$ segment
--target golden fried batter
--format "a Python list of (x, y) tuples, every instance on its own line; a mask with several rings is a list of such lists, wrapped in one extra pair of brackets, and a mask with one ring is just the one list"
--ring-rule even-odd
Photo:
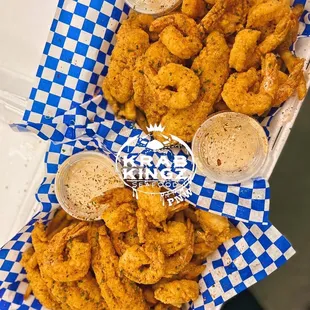
[(189, 302), (189, 301), (198, 299), (199, 293), (199, 287), (197, 281), (185, 280), (176, 280), (171, 282), (162, 284), (155, 290), (154, 295), (156, 299), (166, 304), (170, 304), (177, 307), (181, 307), (183, 303)]
[(134, 228), (136, 224), (136, 220), (135, 211), (137, 207), (132, 193), (129, 189), (125, 188), (116, 188), (105, 192), (104, 195), (93, 198), (92, 202), (99, 205), (105, 205), (106, 207), (102, 214), (102, 218), (109, 229), (115, 232), (125, 232), (130, 230)]
[(117, 35), (117, 43), (113, 51), (108, 73), (103, 82), (103, 93), (116, 114), (120, 108), (118, 103), (125, 104), (130, 100), (133, 95), (132, 75), (136, 61), (139, 56), (143, 55), (149, 46), (149, 36), (146, 31), (153, 20), (152, 16), (132, 13), (129, 19), (125, 20)]
[(228, 61), (229, 57), (229, 49), (223, 35), (218, 32), (212, 32), (207, 38), (206, 46), (195, 59), (192, 66), (192, 70), (200, 77), (201, 89), (199, 97), (191, 107), (177, 111), (171, 110), (162, 118), (161, 123), (165, 128), (164, 133), (167, 135), (172, 134), (187, 142), (191, 142), (194, 135), (198, 128), (206, 119), (208, 115), (212, 112), (212, 108), (222, 90), (222, 88), (228, 77), (229, 71)]
[(126, 310), (135, 305), (135, 309), (142, 310), (146, 310), (148, 308), (143, 296), (142, 291), (136, 284), (132, 282), (122, 275), (118, 267), (118, 258), (115, 253), (113, 246), (104, 226), (100, 226), (100, 223), (92, 226), (89, 234), (89, 238), (92, 249), (92, 267), (101, 291), (102, 296), (110, 309)]
[(153, 21), (150, 27), (150, 31), (161, 34), (159, 36), (161, 41), (167, 48), (171, 53), (182, 59), (188, 59), (197, 54), (202, 49), (201, 36), (202, 35), (195, 21), (189, 17), (184, 14), (180, 13), (177, 13), (169, 15), (160, 17)]
[(224, 242), (232, 238), (240, 235), (240, 231), (230, 223), (227, 218), (201, 210), (197, 210), (196, 212), (198, 220), (203, 232), (199, 231), (195, 231), (195, 248), (194, 252), (196, 255), (200, 255), (205, 258), (205, 257), (213, 252)]
[(256, 69), (252, 68), (246, 72), (240, 73), (235, 73), (231, 75), (225, 85), (222, 93), (222, 97), (226, 104), (232, 111), (250, 115), (261, 115), (269, 109), (271, 108), (278, 89), (278, 71), (276, 58), (274, 54), (267, 54), (263, 60), (262, 71), (263, 80), (260, 85), (259, 92), (257, 93), (250, 91), (250, 88), (260, 80)]
[(153, 229), (148, 230), (146, 237), (147, 242), (153, 243), (156, 242), (161, 246), (162, 250), (165, 255), (169, 256), (175, 253), (183, 248), (187, 245), (187, 229), (185, 224), (179, 222), (171, 221), (167, 225), (165, 231), (160, 231)]
[(25, 269), (27, 273), (27, 278), (30, 283), (33, 292), (42, 305), (49, 309), (54, 310), (58, 310), (62, 307), (56, 301), (51, 294), (45, 282), (41, 276), (38, 266), (33, 267), (31, 264), (31, 259), (32, 261), (35, 252), (31, 249), (25, 252), (24, 252), (22, 257), (21, 264)]
[(168, 209), (164, 200), (160, 195), (160, 188), (153, 186), (140, 186), (138, 190), (138, 206), (144, 213), (148, 221), (154, 224), (155, 226), (160, 227), (161, 222), (167, 219), (168, 215)]

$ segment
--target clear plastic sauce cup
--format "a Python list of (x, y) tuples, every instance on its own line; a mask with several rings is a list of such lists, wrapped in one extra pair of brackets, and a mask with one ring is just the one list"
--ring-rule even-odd
[(68, 158), (60, 167), (55, 180), (55, 190), (56, 196), (61, 207), (69, 214), (77, 219), (89, 221), (100, 220), (103, 212), (106, 206), (92, 203), (92, 199), (103, 194), (107, 190), (118, 187), (123, 187), (124, 185), (116, 172), (114, 162), (106, 156), (98, 152), (92, 151), (86, 151), (74, 155)]
[(266, 160), (268, 153), (268, 141), (265, 132), (259, 123), (253, 118), (243, 114), (232, 112), (220, 112), (207, 119), (201, 126), (196, 133), (193, 140), (193, 151), (199, 172), (212, 181), (221, 183), (230, 184), (240, 183), (255, 177), (259, 177), (259, 172)]

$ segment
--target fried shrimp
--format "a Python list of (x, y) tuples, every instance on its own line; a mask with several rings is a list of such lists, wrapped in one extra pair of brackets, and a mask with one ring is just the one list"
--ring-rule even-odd
[(196, 281), (186, 280), (176, 280), (171, 282), (161, 284), (154, 292), (155, 298), (165, 304), (170, 304), (177, 307), (181, 307), (183, 303), (186, 303), (190, 301), (194, 301), (198, 298), (199, 294), (199, 286)]
[[(129, 102), (133, 95), (132, 75), (136, 61), (139, 56), (143, 55), (149, 46), (149, 36), (147, 32), (149, 26), (153, 20), (151, 16), (133, 13), (121, 26), (117, 35), (117, 42), (112, 55), (108, 73), (103, 82), (102, 89), (105, 98), (111, 106), (114, 112), (118, 113), (120, 109), (119, 104), (124, 104)], [(131, 114), (133, 119), (135, 116)]]
[(133, 29), (142, 29), (147, 32), (149, 28), (154, 19), (154, 17), (150, 15), (135, 13), (137, 12), (131, 12), (128, 19), (124, 20), (121, 27), (118, 32), (118, 35), (122, 36), (126, 36), (127, 32)]
[[(200, 83), (199, 79), (193, 71), (181, 65), (172, 63), (163, 67), (159, 70), (158, 75), (154, 78), (159, 86), (159, 95), (160, 99), (166, 104), (168, 108), (175, 109), (181, 109), (189, 107), (197, 98), (199, 93), (200, 87)], [(172, 90), (168, 89), (172, 87)]]
[(104, 310), (108, 309), (107, 305), (100, 295), (100, 290), (96, 282), (96, 281), (89, 272), (85, 277), (78, 281), (65, 283), (61, 282), (54, 282), (50, 289), (53, 295), (62, 306), (62, 309), (71, 310), (77, 310), (81, 309), (90, 310)]
[(201, 38), (201, 34), (197, 25), (195, 21), (189, 17), (184, 14), (180, 13), (173, 14), (161, 17), (153, 21), (150, 27), (150, 31), (157, 33), (160, 33), (160, 38), (161, 42), (165, 45), (170, 52), (175, 55), (182, 59), (188, 59), (197, 54), (202, 48)]
[(196, 213), (199, 223), (203, 231), (195, 231), (195, 241), (194, 254), (197, 255), (204, 259), (210, 254), (214, 252), (222, 243), (230, 239), (235, 237), (240, 236), (240, 231), (229, 222), (227, 218), (214, 214), (200, 210), (197, 210)]
[(206, 31), (209, 33), (213, 31), (219, 31), (227, 36), (232, 34), (239, 30), (243, 29), (244, 25), (246, 21), (246, 17), (248, 10), (248, 4), (246, 0), (218, 0), (215, 4), (202, 20), (201, 23)]
[(158, 41), (150, 45), (150, 47), (146, 50), (145, 55), (146, 59), (146, 63), (151, 67), (157, 72), (158, 72), (160, 68), (170, 63), (182, 64), (185, 62), (176, 56), (171, 53), (162, 42)]
[(166, 258), (165, 263), (165, 273), (164, 277), (166, 278), (170, 278), (174, 275), (178, 274), (191, 260), (193, 255), (194, 249), (194, 229), (192, 224), (189, 219), (188, 221), (187, 219), (187, 237), (186, 246), (172, 255)]
[(173, 254), (185, 247), (187, 244), (187, 229), (185, 224), (179, 222), (171, 221), (167, 225), (165, 231), (158, 231), (154, 229), (148, 230), (146, 237), (147, 242), (151, 243), (155, 243), (155, 242), (159, 244), (164, 254), (168, 256)]
[(102, 218), (105, 222), (106, 226), (112, 231), (117, 232), (125, 232), (130, 230), (134, 228), (136, 224), (136, 220), (135, 211), (137, 207), (134, 199), (130, 190), (125, 188), (117, 188), (106, 191), (103, 196), (99, 196), (93, 199), (92, 202), (99, 205), (105, 205), (106, 207), (102, 214)]
[(257, 72), (254, 68), (252, 68), (246, 72), (242, 73), (236, 73), (231, 75), (225, 85), (222, 94), (222, 98), (230, 109), (235, 112), (243, 113), (249, 115), (254, 115), (256, 114), (261, 115), (271, 107), (277, 91), (278, 85), (278, 71), (276, 58), (274, 54), (267, 54), (263, 60), (262, 65), (262, 73), (263, 79), (258, 93), (251, 92), (249, 90), (259, 79)]
[[(283, 60), (289, 72), (292, 79), (300, 81), (299, 82), (297, 87), (297, 91), (299, 100), (301, 100), (306, 96), (307, 90), (306, 82), (304, 74), (302, 68), (303, 70), (304, 59), (294, 56), (289, 50), (285, 50), (280, 52), (281, 59)], [(299, 77), (296, 77), (297, 72), (299, 67), (300, 70)], [(292, 80), (291, 84), (294, 88), (293, 82)]]
[[(70, 225), (71, 226), (65, 228), (51, 239), (44, 253), (44, 259), (42, 263), (42, 268), (47, 275), (56, 281), (65, 282), (78, 280), (84, 277), (88, 272), (90, 265), (90, 245), (87, 243), (74, 238), (76, 238), (86, 233), (88, 229), (88, 224), (84, 222), (79, 223)], [(65, 259), (65, 254), (64, 253), (67, 248), (68, 252), (68, 259)]]
[(182, 5), (181, 12), (194, 19), (199, 18), (205, 15), (206, 13), (206, 4), (204, 0), (183, 0)]
[(119, 261), (117, 256), (115, 253), (113, 246), (104, 226), (99, 223), (95, 223), (90, 229), (88, 237), (90, 242), (92, 251), (91, 264), (101, 291), (101, 294), (107, 304), (109, 309), (113, 309), (126, 310), (135, 305), (135, 309), (140, 310), (147, 310), (148, 307), (143, 296), (142, 290), (134, 283), (127, 278), (122, 276), (119, 269)]
[(44, 307), (53, 310), (58, 310), (62, 307), (56, 301), (51, 294), (46, 284), (41, 275), (38, 266), (33, 266), (32, 261), (35, 254), (32, 248), (22, 254), (21, 264), (25, 269), (27, 273), (27, 278), (30, 283), (31, 288), (36, 297)]
[(36, 222), (33, 230), (31, 235), (32, 239), (32, 243), (35, 250), (36, 255), (36, 259), (39, 265), (41, 265), (44, 259), (44, 252), (46, 251), (48, 243), (47, 244), (48, 239), (47, 238), (44, 224), (39, 222)]
[[(304, 80), (304, 78), (303, 73), (302, 73), (304, 61), (303, 59), (299, 59), (298, 61), (297, 59), (295, 66), (290, 69), (292, 70), (290, 73), (288, 77), (284, 83), (280, 84), (275, 97), (273, 104), (273, 106), (279, 106), (290, 97), (292, 96), (295, 91), (299, 86), (302, 78), (302, 84)], [(306, 94), (306, 92), (304, 92), (299, 99), (303, 99)]]
[(137, 231), (138, 230), (134, 229), (133, 230), (123, 233), (110, 232), (111, 240), (111, 241), (118, 255), (120, 256), (131, 246), (139, 244), (139, 240)]
[(136, 213), (137, 219), (137, 231), (138, 239), (140, 243), (144, 243), (146, 238), (146, 234), (148, 227), (148, 222), (145, 215), (143, 210), (142, 209), (138, 209)]
[(235, 41), (230, 54), (229, 62), (230, 68), (234, 68), (236, 71), (240, 72), (245, 70), (251, 58), (257, 47), (257, 42), (260, 36), (260, 31), (253, 30), (249, 29), (244, 29), (239, 32), (236, 36)]
[(262, 56), (276, 49), (285, 39), (290, 28), (290, 20), (289, 15), (285, 15), (276, 26), (274, 32), (270, 33), (262, 42), (257, 45), (257, 42), (261, 35), (260, 31), (250, 29), (246, 29), (239, 32), (236, 37), (235, 42), (233, 46), (231, 54), (230, 63), (231, 67), (235, 68), (238, 72), (246, 70), (252, 67), (257, 67), (259, 64)]
[(290, 18), (290, 28), (288, 33), (285, 39), (280, 45), (277, 49), (279, 53), (287, 51), (296, 40), (297, 38), (299, 26), (299, 20), (301, 16), (304, 11), (304, 6), (300, 4), (298, 4), (291, 9)]
[(142, 246), (135, 245), (126, 250), (124, 254), (120, 258), (119, 262), (119, 266), (120, 270), (124, 272), (125, 276), (131, 280), (137, 283), (144, 284), (153, 284), (159, 281), (163, 277), (164, 273), (164, 264), (165, 260), (164, 255), (159, 245), (155, 243), (151, 244), (147, 243)]
[[(278, 24), (283, 17), (284, 16), (290, 13), (290, 7), (282, 1), (274, 0), (264, 1), (259, 3), (251, 8), (248, 15), (246, 27), (259, 30), (265, 33), (267, 27), (272, 30), (273, 28), (269, 25), (273, 23), (274, 25)], [(269, 33), (267, 31), (266, 35)]]
[[(136, 59), (145, 53), (149, 45), (149, 38), (147, 33), (141, 29), (133, 29), (120, 39), (118, 41), (114, 49), (109, 68), (108, 74), (104, 80), (104, 90), (108, 90), (107, 99), (108, 101), (111, 95), (117, 102), (123, 104), (128, 101), (133, 96), (132, 77), (132, 73)], [(111, 104), (112, 106), (116, 103), (110, 99)]]
[(142, 185), (144, 186), (139, 186), (138, 193), (138, 201), (137, 201), (139, 209), (143, 211), (147, 220), (151, 223), (158, 227), (161, 227), (160, 223), (168, 218), (168, 209), (165, 203), (162, 199), (160, 195), (160, 187)]
[(210, 32), (215, 28), (216, 24), (218, 21), (224, 14), (226, 10), (229, 5), (231, 0), (217, 0), (214, 5), (211, 9), (202, 20), (201, 22), (203, 26), (207, 32)]
[(187, 142), (191, 142), (195, 133), (201, 124), (205, 121), (207, 117), (212, 111), (212, 107), (218, 98), (227, 79), (229, 74), (229, 68), (228, 61), (230, 51), (223, 35), (218, 32), (213, 32), (207, 37), (206, 46), (195, 59), (192, 65), (192, 70), (199, 76), (201, 87), (200, 94), (197, 100), (188, 108), (176, 111), (170, 111), (162, 118), (161, 123), (165, 129), (163, 133), (167, 135), (172, 134), (177, 136)]

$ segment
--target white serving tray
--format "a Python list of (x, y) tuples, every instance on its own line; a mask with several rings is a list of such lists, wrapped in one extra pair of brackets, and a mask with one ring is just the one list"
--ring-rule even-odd
[(35, 198), (35, 194), (38, 186), (42, 180), (44, 171), (43, 157), (46, 150), (46, 142), (31, 133), (19, 133), (12, 130), (8, 124), (20, 121), (23, 114), (23, 101), (6, 94), (6, 101), (3, 100), (4, 95), (2, 92), (2, 99), (0, 99), (0, 169), (1, 173), (0, 186), (0, 246), (13, 237), (16, 232), (26, 224), (31, 218), (38, 204)]
[(33, 85), (38, 64), (41, 58), (43, 49), (52, 20), (54, 16), (58, 0), (51, 0), (47, 1), (33, 0), (24, 1), (14, 0), (7, 1), (0, 0), (0, 93), (0, 167), (1, 171), (0, 186), (0, 247), (16, 233), (33, 215), (38, 206), (35, 197), (35, 193), (43, 177), (44, 166), (43, 159), (47, 146), (45, 141), (30, 133), (19, 133), (12, 131), (8, 124), (15, 122), (19, 123), (21, 120), (32, 85)]

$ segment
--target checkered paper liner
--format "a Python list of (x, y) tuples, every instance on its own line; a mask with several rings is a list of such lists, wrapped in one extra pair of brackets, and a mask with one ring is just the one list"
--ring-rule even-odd
[[(287, 261), (295, 252), (286, 238), (270, 223), (266, 225), (256, 224), (249, 224), (232, 220), (233, 224), (238, 227), (242, 235), (226, 242), (217, 249), (206, 261), (206, 269), (199, 280), (200, 290), (200, 297), (194, 302), (187, 305), (189, 309), (212, 309), (267, 276)], [(11, 309), (44, 309), (32, 294), (25, 302), (23, 296), (27, 287), (26, 275), (19, 262), (21, 258), (21, 253), (31, 246), (31, 232), (34, 226), (35, 222), (39, 220), (45, 222), (51, 219), (55, 210), (59, 207), (54, 191), (54, 178), (60, 164), (73, 154), (87, 150), (98, 150), (107, 154), (111, 155), (106, 145), (102, 144), (102, 138), (85, 136), (81, 139), (63, 144), (51, 144), (45, 157), (46, 169), (46, 176), (37, 193), (37, 199), (41, 202), (42, 210), (10, 241), (0, 250), (0, 310)]]

